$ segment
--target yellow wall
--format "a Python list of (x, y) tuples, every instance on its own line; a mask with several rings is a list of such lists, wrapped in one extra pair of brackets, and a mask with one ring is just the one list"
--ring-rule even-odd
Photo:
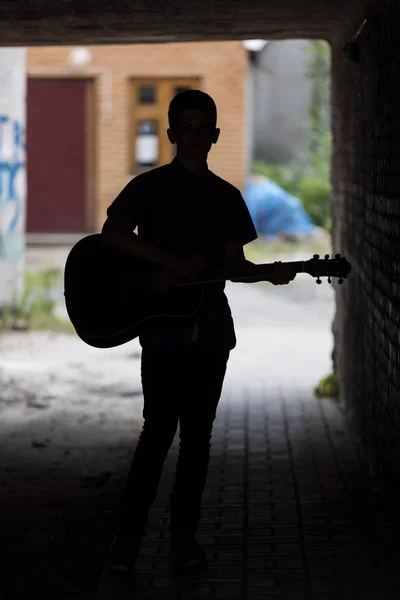
[[(210, 169), (242, 190), (245, 174), (245, 113), (247, 54), (241, 41), (236, 42), (189, 43), (88, 47), (92, 54), (92, 61), (86, 72), (96, 77), (96, 125), (95, 193), (94, 228), (99, 229), (104, 221), (106, 208), (130, 179), (128, 170), (129, 134), (129, 101), (128, 86), (130, 77), (200, 77), (200, 88), (214, 97), (218, 110), (218, 125), (221, 129), (220, 141), (212, 149), (209, 158)], [(68, 57), (71, 47), (29, 47), (27, 59), (28, 76), (52, 76), (58, 72), (60, 76), (71, 76), (71, 69), (68, 64)], [(112, 74), (112, 116), (108, 115), (104, 102), (106, 98), (102, 93), (102, 84), (107, 84), (107, 77)]]

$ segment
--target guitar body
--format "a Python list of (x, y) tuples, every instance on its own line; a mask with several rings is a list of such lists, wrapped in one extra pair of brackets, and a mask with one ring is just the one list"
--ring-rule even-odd
[(175, 287), (166, 294), (158, 294), (152, 290), (150, 282), (151, 275), (158, 267), (138, 258), (134, 258), (104, 244), (100, 234), (93, 234), (82, 239), (74, 245), (67, 258), (64, 274), (64, 291), (67, 313), (79, 337), (87, 344), (99, 348), (108, 348), (118, 346), (134, 339), (149, 325), (169, 319), (185, 320), (193, 318), (201, 310), (204, 294), (204, 284), (198, 284), (189, 286)]

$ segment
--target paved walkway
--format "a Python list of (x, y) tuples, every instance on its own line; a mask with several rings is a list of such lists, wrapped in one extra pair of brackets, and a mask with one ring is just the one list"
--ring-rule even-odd
[[(230, 297), (237, 324), (239, 343), (232, 355), (213, 434), (212, 452), (199, 537), (207, 552), (210, 563), (209, 574), (196, 581), (178, 584), (171, 579), (167, 560), (168, 528), (167, 497), (172, 486), (178, 447), (177, 437), (167, 459), (157, 501), (152, 508), (149, 534), (144, 543), (138, 566), (143, 576), (142, 597), (162, 600), (211, 598), (233, 600), (392, 600), (400, 598), (400, 572), (398, 568), (396, 537), (374, 503), (349, 433), (345, 429), (341, 412), (333, 401), (315, 399), (311, 391), (318, 379), (330, 371), (331, 338), (328, 319), (333, 309), (332, 297), (321, 303), (318, 288), (309, 288), (303, 279), (289, 293), (276, 289), (267, 294), (249, 286), (237, 287)], [(7, 560), (11, 569), (24, 563), (24, 571), (15, 573), (15, 591), (7, 586), (5, 598), (49, 597), (60, 599), (91, 599), (100, 566), (112, 536), (119, 496), (118, 486), (98, 481), (93, 483), (93, 493), (64, 477), (50, 481), (47, 488), (35, 491), (34, 471), (29, 498), (35, 535), (31, 537), (18, 507), (23, 505), (25, 488), (12, 492), (13, 506), (10, 514), (16, 531), (1, 561)], [(54, 516), (53, 530), (44, 531), (40, 542), (41, 520), (50, 510)], [(132, 450), (125, 436), (124, 447), (126, 469)], [(14, 562), (9, 558), (11, 550), (18, 558)], [(46, 545), (52, 548), (51, 554), (45, 552)], [(19, 539), (23, 550), (15, 548)]]
[(145, 541), (139, 565), (145, 581), (144, 598), (213, 598), (235, 600), (393, 600), (400, 597), (400, 574), (390, 550), (390, 530), (373, 511), (352, 443), (343, 428), (342, 415), (331, 402), (315, 400), (307, 388), (277, 381), (269, 382), (262, 376), (235, 386), (232, 378), (222, 401), (213, 437), (213, 448), (199, 540), (208, 552), (211, 567), (208, 576), (191, 585), (179, 588), (168, 578), (167, 545), (168, 514), (165, 507), (173, 476), (177, 450), (176, 442), (167, 460), (158, 500), (152, 510), (152, 531)]
[[(297, 300), (291, 307), (288, 298), (282, 303), (282, 291), (274, 290), (275, 300), (270, 293), (262, 311), (262, 298), (255, 289), (251, 294), (248, 290), (235, 291), (231, 303), (237, 318), (240, 349), (233, 353), (213, 435), (212, 455), (199, 539), (208, 553), (210, 564), (209, 576), (180, 588), (168, 578), (167, 496), (171, 488), (178, 447), (177, 438), (167, 460), (158, 500), (152, 510), (152, 533), (145, 541), (139, 564), (144, 577), (143, 598), (213, 598), (235, 600), (390, 600), (400, 598), (400, 574), (394, 560), (391, 528), (378, 513), (366, 479), (362, 473), (351, 437), (344, 427), (343, 416), (334, 401), (317, 399), (312, 395), (313, 384), (330, 369), (331, 336), (327, 330), (326, 311), (331, 310), (328, 302), (313, 321), (309, 312), (318, 313), (308, 295), (308, 313)], [(250, 313), (241, 309), (244, 300), (253, 307)]]

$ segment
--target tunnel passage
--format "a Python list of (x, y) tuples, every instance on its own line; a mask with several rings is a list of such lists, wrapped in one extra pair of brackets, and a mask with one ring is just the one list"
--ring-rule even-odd
[[(400, 21), (398, 4), (388, 2), (336, 2), (329, 6), (321, 0), (306, 2), (284, 1), (264, 2), (262, 6), (257, 1), (237, 2), (197, 1), (165, 4), (118, 2), (118, 11), (108, 3), (74, 2), (59, 4), (18, 0), (0, 5), (0, 32), (3, 46), (35, 45), (160, 42), (257, 38), (278, 39), (299, 37), (328, 39), (332, 46), (332, 92), (334, 149), (332, 178), (333, 190), (333, 250), (344, 255), (352, 262), (353, 271), (347, 283), (336, 290), (337, 312), (334, 324), (335, 342), (334, 358), (340, 381), (342, 402), (354, 428), (354, 435), (359, 435), (371, 475), (389, 492), (397, 492), (400, 475), (398, 464), (400, 449), (398, 397), (398, 327), (400, 315), (399, 286), (394, 277), (398, 270), (399, 209), (396, 196), (399, 183), (397, 134), (400, 127), (398, 112), (400, 96), (400, 63), (397, 40)], [(365, 23), (353, 46), (346, 46)]]
[(18, 0), (0, 5), (0, 34), (3, 45), (38, 45), (161, 42), (255, 38), (276, 39), (300, 37), (328, 39), (332, 46), (332, 121), (334, 141), (333, 170), (333, 250), (344, 255), (353, 263), (353, 272), (346, 285), (337, 289), (337, 314), (334, 325), (335, 343), (334, 361), (340, 378), (342, 399), (356, 434), (360, 436), (371, 475), (379, 480), (384, 489), (396, 490), (399, 477), (398, 458), (400, 452), (398, 393), (398, 325), (400, 317), (399, 288), (392, 275), (397, 272), (399, 223), (396, 193), (399, 185), (397, 139), (400, 120), (398, 113), (400, 90), (400, 63), (397, 46), (399, 19), (398, 2), (359, 1), (327, 3), (321, 0), (271, 0), (263, 2), (234, 0), (228, 4), (217, 0), (160, 3), (148, 2), (118, 2), (118, 10), (107, 2), (33, 3)]

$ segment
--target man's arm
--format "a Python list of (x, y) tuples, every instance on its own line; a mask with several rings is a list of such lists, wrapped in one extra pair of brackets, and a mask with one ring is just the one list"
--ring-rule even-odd
[(224, 263), (229, 264), (242, 264), (246, 262), (246, 259), (244, 254), (243, 245), (240, 243), (228, 243), (225, 247)]
[(204, 257), (197, 255), (181, 256), (153, 245), (142, 240), (135, 234), (123, 219), (114, 215), (108, 217), (103, 226), (101, 233), (102, 239), (104, 243), (133, 257), (141, 258), (148, 261), (162, 266), (180, 275), (189, 279), (195, 279), (198, 274), (202, 271), (205, 265), (205, 261)]
[[(226, 198), (225, 211), (223, 229), (221, 232), (221, 238), (224, 239), (225, 246), (224, 261), (226, 265), (241, 266), (250, 272), (253, 265), (251, 262), (246, 260), (243, 249), (245, 245), (257, 239), (257, 234), (252, 219), (241, 192), (236, 188), (230, 185)], [(253, 282), (256, 280), (246, 279), (234, 279), (235, 282)]]
[(145, 191), (147, 179), (147, 174), (142, 174), (130, 181), (118, 195), (107, 209), (107, 218), (102, 228), (101, 235), (103, 243), (131, 256), (141, 258), (165, 266), (169, 265), (171, 257), (170, 254), (162, 250), (142, 241), (134, 232), (138, 224), (140, 212), (140, 205), (142, 200), (142, 196)]
[(144, 259), (163, 266), (170, 267), (175, 257), (169, 252), (159, 248), (140, 239), (123, 220), (114, 216), (108, 217), (103, 226), (101, 233), (102, 239), (104, 243), (131, 256)]
[[(226, 244), (225, 248), (224, 259), (225, 264), (235, 266), (246, 266), (250, 271), (252, 266), (256, 266), (254, 264), (246, 259), (244, 252), (243, 245), (235, 242)], [(234, 282), (250, 283), (258, 281), (258, 279), (233, 279)]]
[[(225, 260), (226, 264), (241, 265), (246, 268), (249, 274), (256, 265), (246, 260), (243, 249), (244, 245), (257, 239), (257, 233), (250, 214), (243, 197), (239, 190), (235, 188), (234, 193), (230, 195), (229, 202), (227, 208), (227, 217), (225, 229)], [(274, 266), (268, 278), (263, 279), (275, 285), (287, 284), (295, 278), (296, 274), (288, 264), (284, 264), (277, 262)], [(250, 278), (231, 279), (235, 282), (254, 283), (259, 281), (258, 277)]]
[[(231, 243), (226, 245), (225, 250), (225, 260), (226, 264), (246, 266), (250, 273), (252, 267), (256, 265), (245, 258), (243, 247), (241, 243)], [(264, 279), (274, 285), (280, 285), (287, 284), (291, 281), (293, 281), (296, 275), (288, 265), (280, 263), (276, 263), (274, 266), (274, 270), (269, 277)], [(261, 281), (258, 276), (253, 279), (250, 277), (248, 278), (232, 279), (231, 282), (246, 283), (253, 283)]]

